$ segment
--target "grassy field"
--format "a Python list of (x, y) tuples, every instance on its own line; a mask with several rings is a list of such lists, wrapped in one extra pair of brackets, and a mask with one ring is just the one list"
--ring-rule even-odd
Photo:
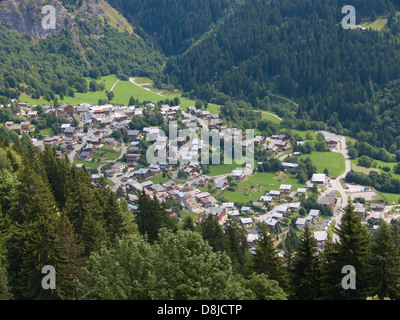
[(287, 184), (292, 185), (294, 190), (300, 187), (304, 187), (293, 174), (286, 174), (280, 173), (278, 176), (274, 173), (268, 172), (270, 173), (258, 173), (252, 176), (247, 177), (246, 179), (238, 184), (237, 190), (233, 192), (228, 190), (227, 189), (223, 191), (223, 195), (228, 201), (233, 202), (247, 203), (249, 201), (257, 201), (267, 192), (274, 190), (279, 190), (281, 184)]
[[(297, 130), (291, 129), (293, 130), (289, 130), (294, 134), (296, 134), (304, 140), (304, 141), (309, 141), (309, 142), (313, 141), (317, 141), (315, 132), (311, 130), (303, 131)], [(311, 140), (307, 140), (306, 137), (306, 136), (309, 132), (310, 133), (313, 139)]]
[[(105, 100), (106, 98), (106, 90), (111, 91), (109, 90), (116, 84), (113, 90), (115, 96), (111, 102), (112, 104), (128, 105), (130, 97), (133, 97), (141, 102), (148, 101), (156, 104), (159, 101), (168, 99), (172, 100), (176, 97), (180, 97), (180, 105), (184, 111), (190, 106), (194, 106), (196, 101), (182, 98), (182, 93), (176, 89), (173, 92), (157, 90), (152, 87), (154, 83), (151, 79), (142, 77), (135, 78), (135, 80), (139, 85), (134, 84), (128, 81), (119, 81), (117, 84), (118, 78), (114, 75), (109, 75), (96, 80), (99, 83), (103, 82), (105, 85), (105, 90), (102, 91), (82, 93), (76, 92), (74, 97), (65, 96), (62, 100), (58, 95), (57, 98), (59, 103), (68, 103), (75, 106), (81, 103), (99, 104), (98, 103), (100, 99)], [(49, 102), (42, 99), (33, 99), (25, 95), (21, 95), (18, 99), (22, 102), (26, 102), (32, 105), (52, 105), (54, 102)], [(220, 106), (213, 104), (208, 104), (208, 110), (212, 114), (219, 114)], [(269, 115), (264, 115), (272, 121), (280, 121), (274, 117)], [(92, 79), (87, 77), (88, 84)], [(143, 84), (146, 86), (141, 87)], [(145, 89), (151, 89), (151, 91)]]
[(268, 111), (270, 114), (263, 113), (262, 114), (262, 119), (264, 120), (271, 121), (271, 122), (279, 124), (282, 121), (276, 117), (272, 115), (271, 114), (273, 114), (273, 112)]
[(318, 172), (322, 173), (326, 167), (329, 171), (329, 175), (332, 177), (337, 177), (345, 171), (345, 161), (344, 157), (341, 153), (331, 152), (314, 152), (309, 155), (305, 154), (300, 157), (306, 159), (304, 158), (310, 157), (316, 167)]
[(84, 161), (78, 159), (74, 159), (74, 163), (77, 164), (83, 164), (87, 167), (85, 168), (91, 168), (96, 170), (100, 165), (104, 164), (104, 162), (100, 162)]
[(161, 174), (154, 176), (150, 179), (154, 184), (163, 184), (169, 181), (173, 181), (177, 184), (181, 184), (182, 182), (169, 178), (161, 176), (163, 175)]
[(45, 137), (46, 136), (53, 136), (53, 134), (52, 129), (48, 128), (46, 129), (44, 129), (40, 131), (40, 134)]
[(93, 159), (98, 160), (96, 159), (106, 158), (109, 160), (116, 160), (121, 154), (121, 152), (120, 151), (116, 151), (110, 146), (104, 146), (100, 149), (95, 151), (93, 158)]
[(369, 29), (380, 31), (384, 30), (387, 24), (388, 20), (386, 16), (379, 16), (381, 17), (377, 17), (377, 19), (373, 21), (370, 20), (372, 19), (366, 19), (362, 21), (361, 21), (360, 25)]

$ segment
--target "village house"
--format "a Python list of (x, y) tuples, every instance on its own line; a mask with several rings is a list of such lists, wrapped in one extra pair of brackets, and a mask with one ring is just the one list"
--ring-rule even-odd
[(319, 247), (322, 247), (328, 240), (328, 233), (325, 231), (314, 231), (314, 238), (316, 239), (318, 248)]
[(325, 186), (327, 182), (327, 178), (326, 174), (313, 174), (311, 181), (314, 184)]
[(328, 206), (332, 208), (330, 209), (333, 209), (337, 202), (337, 199), (335, 194), (333, 193), (331, 194), (325, 195), (318, 199), (318, 203), (325, 206), (326, 207)]
[(284, 170), (284, 171), (288, 171), (294, 173), (298, 167), (300, 165), (296, 163), (292, 163), (284, 162), (283, 161), (282, 166)]
[(245, 175), (243, 170), (233, 170), (231, 174), (231, 177), (238, 181), (239, 182), (243, 180), (245, 176)]
[(306, 227), (307, 222), (306, 218), (298, 218), (296, 222), (296, 228), (301, 231), (304, 231), (305, 225)]
[(253, 222), (252, 218), (242, 218), (244, 219), (240, 219), (240, 221), (243, 227), (248, 228), (252, 228), (253, 224)]
[(223, 178), (221, 179), (216, 180), (216, 184), (215, 188), (218, 190), (223, 190), (229, 186), (229, 181), (226, 179)]
[(274, 199), (278, 199), (278, 200), (282, 198), (283, 197), (283, 193), (280, 191), (275, 190), (271, 190), (270, 192), (269, 190), (269, 196), (270, 196)]
[(290, 194), (292, 191), (292, 185), (286, 185), (284, 184), (280, 186), (280, 191), (286, 194)]
[(227, 218), (227, 212), (226, 208), (222, 207), (214, 207), (210, 209), (210, 214), (218, 221), (220, 225), (223, 225), (225, 222)]
[(370, 206), (371, 206), (371, 210), (374, 211), (383, 211), (385, 208), (387, 206), (383, 203), (371, 203)]

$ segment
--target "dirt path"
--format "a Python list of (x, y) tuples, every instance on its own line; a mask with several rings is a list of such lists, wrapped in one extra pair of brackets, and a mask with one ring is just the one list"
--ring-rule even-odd
[(118, 79), (114, 84), (111, 89), (110, 91), (113, 91), (115, 87), (120, 81), (120, 79)]

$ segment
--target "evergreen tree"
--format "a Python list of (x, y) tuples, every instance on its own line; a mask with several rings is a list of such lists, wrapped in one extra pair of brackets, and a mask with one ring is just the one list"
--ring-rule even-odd
[(47, 216), (56, 214), (57, 210), (56, 204), (53, 196), (50, 191), (48, 186), (38, 174), (29, 167), (25, 167), (21, 171), (18, 176), (20, 183), (17, 187), (17, 194), (9, 213), (12, 222), (16, 222), (21, 223), (26, 220), (31, 221), (35, 221), (39, 215), (43, 216)]
[(224, 226), (224, 232), (226, 241), (226, 251), (228, 255), (231, 259), (233, 267), (236, 272), (243, 273), (244, 269), (246, 265), (249, 260), (249, 246), (247, 240), (247, 234), (243, 227), (235, 220), (229, 217), (226, 222)]
[[(339, 237), (339, 243), (330, 243), (325, 247), (324, 256), (324, 261), (321, 280), (323, 285), (322, 289), (323, 293), (322, 297), (326, 299), (365, 299), (370, 293), (371, 280), (370, 276), (371, 268), (370, 258), (371, 254), (369, 243), (369, 236), (366, 227), (361, 224), (361, 219), (354, 214), (354, 206), (350, 203), (345, 209), (340, 228), (334, 228)], [(348, 265), (354, 267), (356, 271), (356, 290), (349, 289), (345, 290), (342, 286), (342, 281), (345, 276), (342, 272), (343, 268)]]
[(320, 273), (320, 265), (319, 258), (317, 254), (316, 241), (309, 227), (307, 225), (296, 247), (296, 253), (291, 274), (293, 290), (295, 299), (306, 300), (311, 300), (320, 297), (319, 283)]
[(214, 219), (212, 215), (208, 215), (205, 219), (202, 220), (198, 227), (203, 238), (212, 247), (215, 252), (219, 251), (221, 252), (225, 251), (226, 247), (225, 236), (223, 230), (218, 221)]
[(267, 227), (263, 225), (262, 233), (256, 250), (256, 254), (254, 258), (254, 268), (255, 272), (259, 273), (263, 273), (267, 275), (269, 279), (277, 281), (282, 289), (287, 290), (288, 288), (288, 278), (286, 272), (274, 246), (272, 235), (268, 232)]
[(5, 242), (4, 244), (5, 237), (6, 225), (5, 218), (3, 214), (0, 205), (0, 300), (10, 300), (12, 297), (11, 291), (8, 282), (8, 275), (6, 267), (6, 261)]
[(380, 226), (372, 240), (371, 250), (372, 252), (372, 266), (373, 266), (371, 278), (374, 284), (375, 292), (382, 300), (386, 297), (393, 299), (398, 299), (400, 294), (399, 284), (400, 278), (400, 257), (399, 250), (395, 243), (395, 241), (388, 225), (384, 221)]
[(90, 253), (98, 250), (104, 245), (108, 246), (110, 242), (108, 236), (104, 227), (103, 221), (96, 218), (90, 213), (87, 213), (84, 218), (82, 224), (82, 229), (80, 234), (82, 243), (84, 246), (84, 253), (85, 257), (89, 257)]
[(139, 198), (137, 202), (138, 206), (136, 217), (136, 223), (137, 223), (139, 232), (143, 235), (147, 235), (149, 243), (153, 243), (158, 237), (158, 233), (160, 229), (168, 224), (168, 217), (164, 203), (161, 204), (156, 197), (151, 198), (147, 195), (145, 190), (139, 192), (138, 196)]
[[(25, 221), (21, 224), (17, 223), (10, 228), (10, 237), (7, 243), (8, 250), (9, 272), (14, 295), (18, 299), (63, 299), (68, 298), (68, 289), (72, 286), (73, 279), (66, 277), (65, 272), (68, 265), (68, 261), (64, 251), (62, 242), (57, 232), (57, 220), (56, 216), (40, 216), (34, 221)], [(45, 276), (42, 272), (42, 268), (47, 265), (54, 266), (56, 273), (56, 289), (44, 290), (42, 286), (42, 280)]]

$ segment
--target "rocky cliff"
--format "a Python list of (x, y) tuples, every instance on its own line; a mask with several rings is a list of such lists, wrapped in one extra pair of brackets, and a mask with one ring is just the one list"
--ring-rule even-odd
[[(45, 38), (51, 35), (60, 33), (63, 29), (67, 28), (74, 29), (74, 17), (78, 16), (82, 19), (99, 19), (104, 22), (107, 20), (110, 25), (121, 31), (127, 31), (133, 34), (133, 29), (126, 19), (103, 0), (85, 0), (75, 11), (68, 11), (62, 4), (61, 0), (24, 0), (0, 1), (0, 22), (7, 28), (22, 33), (27, 33), (36, 39)], [(54, 7), (55, 11), (55, 16), (56, 28), (52, 29), (44, 28), (42, 21), (46, 25), (50, 11), (42, 10), (45, 5), (50, 5)]]

